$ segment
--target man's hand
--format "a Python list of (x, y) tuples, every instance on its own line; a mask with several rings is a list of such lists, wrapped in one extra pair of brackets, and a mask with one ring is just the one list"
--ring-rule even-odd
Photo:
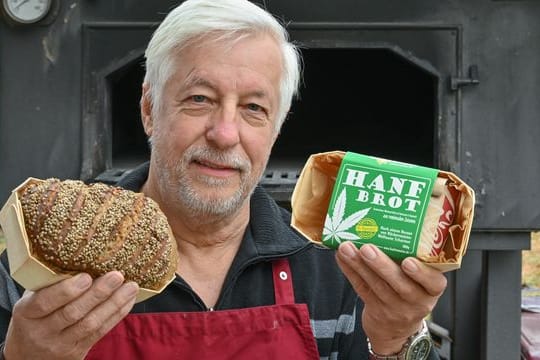
[(394, 354), (399, 352), (409, 336), (421, 329), (423, 319), (431, 312), (446, 287), (446, 278), (441, 272), (422, 263), (417, 259), (411, 257), (404, 260), (400, 266), (392, 260), (374, 245), (367, 244), (358, 249), (351, 242), (344, 242), (340, 246), (336, 256), (339, 266), (365, 304), (362, 316), (362, 324), (375, 352), (382, 355)]
[(6, 360), (29, 359), (82, 359), (93, 345), (125, 316), (133, 306), (138, 290), (137, 284), (133, 282), (123, 283), (124, 279), (121, 273), (113, 271), (93, 281), (89, 275), (83, 273), (35, 292), (26, 292), (20, 300), (14, 306), (11, 320), (6, 337), (6, 343), (4, 352)]

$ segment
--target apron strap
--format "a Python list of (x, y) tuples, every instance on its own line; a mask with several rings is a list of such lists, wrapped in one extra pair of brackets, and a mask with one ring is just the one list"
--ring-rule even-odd
[(295, 303), (293, 286), (292, 281), (292, 275), (290, 269), (289, 263), (287, 259), (283, 258), (284, 259), (276, 259), (272, 261), (273, 281), (274, 285), (275, 303), (276, 305), (293, 304)]

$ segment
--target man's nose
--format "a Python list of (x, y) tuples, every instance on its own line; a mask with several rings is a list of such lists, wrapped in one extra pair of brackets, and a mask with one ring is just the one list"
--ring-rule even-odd
[(207, 140), (211, 142), (219, 148), (228, 148), (238, 144), (240, 140), (239, 127), (240, 126), (238, 109), (235, 105), (229, 104), (230, 105), (223, 106), (213, 114), (206, 134)]

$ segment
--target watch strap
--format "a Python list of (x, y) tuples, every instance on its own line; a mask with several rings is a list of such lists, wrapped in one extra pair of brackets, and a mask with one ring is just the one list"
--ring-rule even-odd
[(374, 352), (370, 343), (369, 338), (367, 339), (369, 355), (369, 360), (406, 360), (407, 351), (411, 345), (414, 341), (416, 339), (420, 337), (429, 336), (429, 331), (426, 320), (423, 320), (422, 327), (420, 330), (408, 338), (399, 352), (394, 354), (386, 355), (381, 355)]

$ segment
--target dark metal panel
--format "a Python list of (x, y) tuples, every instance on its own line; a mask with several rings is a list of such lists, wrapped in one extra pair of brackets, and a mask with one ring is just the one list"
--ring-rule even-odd
[(521, 251), (488, 251), (485, 256), (484, 295), (485, 305), (482, 309), (482, 360), (497, 360), (518, 359), (520, 355), (521, 311)]
[(448, 330), (450, 335), (452, 359), (467, 360), (480, 360), (482, 330), (480, 309), (482, 308), (484, 299), (481, 291), (482, 287), (482, 276), (484, 251), (473, 250), (468, 252), (464, 259), (459, 270), (446, 273), (448, 284), (447, 288), (432, 313), (432, 319), (437, 324)]
[(474, 231), (469, 242), (468, 247), (469, 250), (494, 250), (498, 251), (515, 250), (525, 250), (530, 248), (530, 232), (526, 231), (518, 232), (482, 232)]
[(4, 21), (0, 21), (0, 204), (4, 202), (13, 188), (29, 176), (45, 178), (53, 176), (63, 178), (78, 178), (80, 166), (80, 124), (79, 120), (80, 108), (80, 44), (79, 39), (80, 9), (76, 6), (68, 6), (67, 2), (62, 2), (58, 15), (51, 23), (33, 25), (24, 27), (8, 26)]
[[(292, 22), (289, 26), (291, 37), (302, 46), (313, 48), (325, 47), (332, 48), (387, 48), (394, 51), (431, 74), (437, 79), (438, 92), (435, 99), (437, 109), (433, 117), (436, 124), (436, 131), (433, 135), (437, 148), (434, 160), (435, 166), (458, 173), (460, 133), (459, 114), (456, 110), (460, 105), (456, 93), (450, 91), (448, 84), (450, 78), (459, 75), (461, 71), (461, 29), (456, 25), (444, 25), (432, 23), (340, 23), (328, 22), (298, 23)], [(417, 119), (399, 119), (395, 122), (408, 122), (413, 126), (420, 127), (424, 125)], [(407, 147), (414, 143), (414, 139), (410, 139)], [(362, 122), (361, 112), (357, 115)], [(348, 84), (354, 89), (355, 84)], [(381, 145), (386, 142), (381, 138)], [(384, 69), (373, 70), (384, 72)], [(389, 81), (388, 88), (393, 85)], [(386, 146), (393, 147), (393, 143)], [(417, 148), (423, 144), (416, 144)]]
[[(520, 321), (521, 251), (530, 247), (530, 234), (526, 232), (518, 233), (497, 232), (491, 233), (473, 232), (468, 250), (464, 258), (460, 269), (447, 274), (448, 286), (433, 312), (433, 319), (436, 323), (449, 330), (452, 341), (452, 351), (453, 359), (519, 359)], [(492, 250), (481, 249), (485, 244), (487, 248)]]
[(538, 97), (540, 82), (540, 64), (538, 57), (540, 50), (540, 2), (524, 2), (511, 2), (481, 3), (466, 19), (464, 63), (478, 63), (481, 82), (476, 88), (463, 88), (463, 141), (462, 168), (467, 180), (474, 184), (477, 194), (477, 216), (475, 222), (476, 228), (505, 229), (540, 229), (540, 188), (540, 104)]
[(153, 21), (158, 22), (162, 20), (169, 12), (172, 9), (182, 2), (178, 0), (155, 0), (151, 1), (145, 0), (117, 0), (111, 1), (103, 0), (101, 1), (82, 1), (81, 4), (84, 14), (84, 20), (87, 22), (144, 22)]
[(462, 29), (463, 52), (457, 58), (463, 65), (458, 71), (461, 77), (465, 77), (470, 66), (478, 65), (480, 80), (479, 86), (458, 89), (455, 116), (464, 120), (458, 122), (458, 137), (462, 145), (459, 155), (458, 174), (474, 187), (478, 196), (478, 208), (475, 227), (479, 229), (540, 229), (540, 191), (534, 191), (540, 181), (540, 162), (537, 154), (540, 147), (540, 103), (537, 99), (539, 84), (540, 62), (536, 61), (540, 52), (540, 1), (503, 2), (458, 0), (430, 2), (416, 1), (362, 1), (344, 0), (332, 2), (320, 2), (268, 0), (267, 4), (270, 10), (292, 24), (296, 22), (320, 22), (405, 23), (416, 23), (455, 24)]
[(461, 269), (454, 274), (455, 278), (455, 282), (450, 290), (453, 308), (451, 314), (452, 318), (451, 336), (453, 340), (452, 349), (453, 360), (464, 359), (468, 360), (480, 359), (481, 346), (480, 345), (481, 331), (480, 310), (482, 306), (481, 290), (483, 273), (482, 270), (483, 252), (479, 251), (470, 251), (463, 260)]
[[(83, 114), (82, 129), (83, 134), (82, 151), (83, 162), (80, 175), (81, 179), (90, 179), (104, 171), (111, 168), (112, 162), (112, 122), (109, 102), (110, 98), (109, 82), (115, 73), (135, 62), (139, 62), (151, 35), (157, 24), (153, 23), (109, 22), (92, 22), (83, 24), (83, 46), (84, 60), (83, 95), (85, 100), (82, 110)], [(132, 121), (140, 121), (138, 118)], [(143, 66), (142, 62), (139, 66)]]
[(401, 21), (413, 19), (418, 20), (423, 20), (427, 17), (435, 17), (437, 20), (442, 18), (438, 15), (444, 11), (446, 19), (456, 14), (462, 14), (463, 10), (455, 1), (433, 1), (411, 0), (405, 2), (397, 0), (380, 0), (375, 2), (368, 0), (349, 0), (319, 1), (315, 2), (307, 0), (298, 0), (294, 1), (282, 0), (261, 0), (260, 3), (264, 2), (272, 12), (288, 21), (320, 21), (324, 19), (328, 21)]

